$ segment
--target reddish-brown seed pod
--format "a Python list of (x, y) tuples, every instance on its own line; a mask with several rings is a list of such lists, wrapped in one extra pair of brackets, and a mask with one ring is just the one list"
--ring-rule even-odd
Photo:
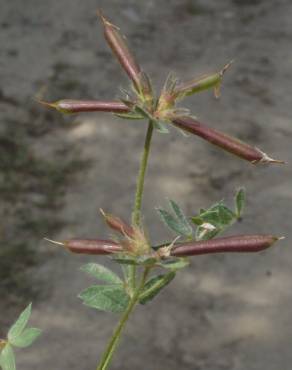
[(108, 21), (99, 10), (98, 14), (102, 21), (104, 29), (104, 35), (107, 42), (120, 63), (130, 78), (133, 82), (138, 91), (140, 90), (140, 77), (141, 69), (134, 56), (131, 52), (127, 44), (124, 36), (120, 34), (119, 28)]
[(103, 112), (122, 113), (126, 113), (130, 112), (130, 108), (122, 102), (116, 101), (106, 101), (84, 100), (78, 100), (65, 99), (50, 103), (42, 101), (38, 101), (42, 104), (48, 106), (57, 110), (62, 113), (66, 113), (73, 114), (71, 113), (92, 112)]
[(101, 208), (100, 210), (108, 226), (114, 230), (119, 232), (122, 234), (127, 236), (131, 238), (135, 236), (135, 232), (134, 228), (129, 225), (123, 221), (123, 220), (118, 217), (114, 216), (110, 214), (105, 213)]
[(271, 158), (266, 154), (257, 148), (243, 142), (237, 139), (207, 126), (191, 117), (185, 116), (175, 117), (171, 118), (172, 123), (176, 126), (184, 130), (196, 135), (217, 146), (233, 154), (254, 164), (261, 163), (285, 163), (279, 160), (275, 160)]
[(93, 239), (72, 239), (61, 242), (55, 241), (45, 238), (45, 240), (49, 241), (55, 244), (60, 245), (64, 247), (73, 253), (81, 254), (100, 255), (105, 255), (114, 253), (118, 253), (123, 251), (123, 247), (117, 243), (111, 240)]
[(272, 235), (259, 235), (241, 235), (237, 236), (225, 237), (209, 240), (201, 241), (195, 241), (177, 244), (173, 248), (170, 253), (171, 256), (180, 257), (214, 253), (233, 252), (258, 252), (268, 248), (278, 240), (281, 239)]

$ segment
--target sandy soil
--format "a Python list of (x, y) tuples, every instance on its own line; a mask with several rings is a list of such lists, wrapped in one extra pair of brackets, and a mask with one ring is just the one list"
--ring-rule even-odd
[[(29, 0), (13, 0), (2, 4), (0, 18), (0, 78), (3, 95), (17, 100), (24, 110), (33, 105), (31, 99), (40, 89), (47, 98), (110, 98), (118, 95), (117, 87), (128, 86), (125, 77), (105, 44), (94, 12), (99, 5), (115, 23), (122, 27), (138, 57), (159, 88), (170, 70), (179, 76), (190, 77), (218, 69), (231, 59), (237, 61), (225, 77), (221, 100), (215, 101), (210, 92), (188, 99), (187, 104), (198, 117), (216, 127), (248, 141), (274, 156), (289, 162), (286, 166), (255, 167), (222, 152), (193, 137), (185, 138), (173, 131), (170, 135), (156, 135), (153, 142), (144, 203), (144, 221), (155, 242), (169, 236), (155, 214), (154, 206), (164, 204), (167, 197), (176, 199), (187, 211), (189, 215), (219, 199), (231, 200), (235, 189), (244, 184), (248, 193), (248, 207), (243, 222), (234, 227), (233, 232), (270, 232), (287, 236), (280, 246), (257, 255), (227, 255), (198, 257), (152, 304), (141, 308), (133, 315), (111, 369), (135, 369), (160, 370), (164, 369), (207, 370), (290, 370), (292, 361), (291, 342), (292, 273), (291, 224), (292, 209), (291, 166), (291, 64), (292, 3), (287, 0), (255, 1), (234, 0), (210, 1), (173, 0), (147, 1), (85, 1), (53, 0), (49, 2)], [(68, 224), (60, 233), (48, 236), (58, 239), (74, 236), (106, 236), (106, 231), (98, 212), (100, 207), (126, 218), (130, 215), (140, 152), (146, 127), (144, 123), (123, 121), (105, 114), (94, 114), (67, 118), (66, 123), (71, 129), (58, 128), (60, 117), (57, 113), (51, 116), (53, 128), (40, 139), (36, 138), (31, 142), (33, 150), (42, 157), (50, 156), (53, 149), (66, 145), (77, 151), (90, 164), (67, 186), (62, 216)], [(31, 270), (31, 283), (40, 287), (42, 293), (34, 302), (33, 324), (45, 330), (42, 338), (28, 351), (19, 351), (18, 362), (21, 369), (37, 369), (88, 370), (94, 368), (117, 319), (114, 315), (97, 312), (84, 307), (75, 296), (92, 281), (77, 270), (82, 263), (91, 259), (71, 256), (62, 251), (52, 249), (41, 240), (35, 247), (41, 253), (46, 253), (47, 261)], [(1, 119), (15, 115), (14, 106), (6, 102)]]

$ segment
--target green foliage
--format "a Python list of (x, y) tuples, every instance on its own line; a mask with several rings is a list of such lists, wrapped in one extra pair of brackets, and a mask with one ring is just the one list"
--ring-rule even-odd
[(30, 328), (26, 329), (17, 337), (12, 341), (11, 342), (15, 347), (24, 348), (28, 347), (40, 336), (41, 332), (41, 330), (37, 328)]
[(172, 200), (169, 200), (169, 204), (172, 211), (172, 213), (169, 212), (161, 208), (158, 208), (157, 210), (160, 216), (160, 217), (167, 227), (168, 227), (173, 231), (182, 236), (189, 238), (191, 238), (193, 233), (193, 230), (186, 217), (181, 209), (178, 205), (177, 203)]
[(88, 288), (81, 292), (79, 296), (83, 301), (84, 304), (90, 307), (94, 308), (98, 310), (107, 311), (115, 313), (122, 312), (126, 309), (129, 301), (129, 297), (125, 291), (124, 287), (120, 285), (96, 285)]
[(14, 370), (16, 369), (15, 358), (14, 352), (12, 346), (8, 343), (7, 343), (1, 352), (0, 359), (0, 364), (3, 370)]
[(196, 216), (191, 218), (192, 222), (198, 226), (196, 230), (196, 240), (206, 240), (210, 239), (223, 232), (226, 228), (230, 226), (237, 220), (237, 216), (234, 212), (224, 205), (223, 200), (211, 206), (208, 210), (202, 209), (200, 210), (200, 214)]
[(116, 284), (123, 284), (122, 280), (114, 272), (102, 265), (94, 263), (89, 263), (83, 266), (82, 265), (81, 270), (85, 272), (91, 276), (99, 280), (103, 281), (107, 283)]
[(9, 330), (8, 333), (8, 338), (9, 342), (13, 343), (13, 341), (21, 335), (26, 326), (29, 319), (31, 315), (31, 310), (32, 304), (30, 303), (27, 307), (20, 315), (16, 321)]
[(177, 259), (170, 260), (166, 260), (159, 263), (159, 266), (164, 268), (167, 269), (175, 271), (182, 269), (186, 267), (190, 264), (189, 260), (186, 258), (175, 258)]
[(137, 257), (129, 255), (118, 255), (118, 257), (114, 257), (113, 260), (118, 263), (122, 265), (133, 265), (140, 266), (138, 265), (145, 266), (149, 266), (153, 265), (157, 262), (156, 258), (150, 257), (146, 255), (144, 256), (137, 256)]
[(245, 190), (242, 188), (240, 188), (237, 192), (235, 196), (235, 204), (236, 214), (237, 218), (240, 218), (245, 206), (245, 202), (246, 198)]
[(8, 339), (4, 347), (1, 352), (0, 357), (0, 365), (2, 368), (2, 370), (16, 370), (14, 351), (13, 350), (13, 346), (21, 348), (25, 348), (31, 345), (41, 334), (41, 330), (36, 328), (26, 328), (29, 319), (31, 315), (31, 310), (32, 304), (29, 304), (26, 308), (20, 315), (16, 321), (11, 327), (8, 332), (7, 339)]
[(143, 290), (140, 295), (139, 300), (140, 304), (145, 304), (149, 301), (153, 299), (161, 290), (173, 280), (176, 274), (174, 271), (172, 271), (168, 273), (163, 275), (158, 275), (151, 278), (145, 285)]

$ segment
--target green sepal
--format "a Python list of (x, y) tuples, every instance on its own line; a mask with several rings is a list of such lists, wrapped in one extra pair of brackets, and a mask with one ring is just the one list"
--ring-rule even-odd
[(120, 118), (124, 119), (135, 120), (139, 120), (144, 119), (144, 117), (138, 114), (134, 113), (115, 113), (114, 115)]
[(187, 236), (191, 236), (193, 232), (193, 230), (187, 219), (187, 218), (182, 210), (176, 202), (170, 199), (169, 202), (170, 205), (177, 218), (183, 226), (185, 230), (185, 235)]

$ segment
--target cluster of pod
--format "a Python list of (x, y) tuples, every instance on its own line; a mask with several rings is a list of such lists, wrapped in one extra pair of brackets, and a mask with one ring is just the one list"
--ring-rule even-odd
[[(251, 235), (241, 235), (217, 238), (211, 240), (193, 241), (173, 244), (168, 256), (177, 257), (191, 256), (214, 253), (241, 252), (259, 252), (268, 248), (281, 238), (266, 234), (255, 234)], [(110, 255), (118, 253), (127, 253), (123, 245), (112, 240), (94, 239), (71, 239), (63, 242), (52, 242), (63, 246), (72, 253), (94, 255)]]
[(215, 96), (218, 97), (220, 85), (224, 74), (231, 64), (229, 63), (223, 67), (220, 71), (197, 79), (193, 79), (180, 83), (175, 82), (170, 89), (163, 89), (158, 101), (157, 107), (154, 103), (155, 100), (150, 81), (147, 75), (141, 68), (133, 54), (129, 48), (125, 38), (120, 32), (119, 28), (107, 20), (100, 11), (98, 14), (102, 22), (105, 38), (113, 53), (131, 80), (138, 97), (136, 101), (114, 101), (78, 100), (64, 99), (51, 103), (40, 101), (45, 105), (52, 107), (63, 113), (98, 112), (109, 112), (117, 114), (129, 114), (134, 110), (138, 103), (143, 105), (143, 108), (147, 110), (150, 116), (163, 119), (179, 128), (202, 138), (212, 144), (254, 164), (261, 163), (284, 163), (283, 161), (272, 159), (265, 153), (257, 148), (212, 128), (188, 115), (179, 115), (179, 109), (175, 109), (176, 102), (187, 96), (207, 89), (214, 88)]
[[(219, 97), (219, 88), (224, 74), (231, 63), (227, 64), (221, 71), (213, 74), (181, 83), (174, 83), (170, 89), (164, 89), (159, 97), (157, 106), (153, 103), (155, 100), (150, 81), (148, 77), (141, 68), (133, 54), (130, 50), (124, 37), (120, 32), (119, 28), (107, 20), (100, 11), (98, 14), (102, 22), (105, 38), (112, 51), (132, 82), (140, 103), (142, 102), (149, 115), (157, 118), (162, 117), (175, 126), (179, 128), (202, 138), (208, 142), (254, 164), (261, 163), (284, 163), (273, 159), (257, 148), (252, 146), (212, 128), (188, 115), (178, 114), (179, 110), (175, 110), (175, 103), (184, 97), (214, 87), (215, 97)], [(265, 249), (272, 245), (278, 238), (271, 235), (243, 235), (215, 239), (206, 241), (195, 241), (174, 244), (169, 254), (175, 257), (224, 252), (257, 252)], [(117, 114), (132, 113), (138, 101), (114, 101), (78, 100), (64, 99), (52, 103), (40, 102), (63, 113), (98, 112), (109, 112)], [(80, 253), (102, 255), (125, 252), (125, 245), (111, 240), (89, 239), (72, 239), (62, 242), (56, 242), (74, 253)], [(112, 229), (119, 231), (125, 236), (131, 239), (135, 239), (135, 230), (117, 218), (111, 217), (105, 217), (106, 221)]]

